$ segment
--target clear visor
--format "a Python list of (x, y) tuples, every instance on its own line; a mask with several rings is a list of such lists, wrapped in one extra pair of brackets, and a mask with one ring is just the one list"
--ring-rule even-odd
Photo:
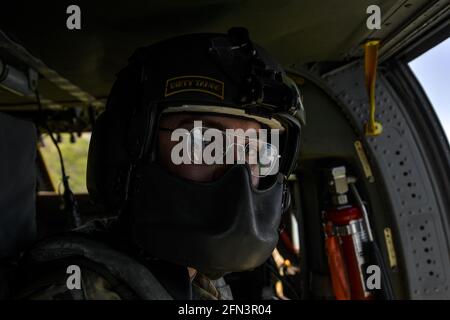
[[(221, 165), (248, 164), (253, 177), (264, 177), (278, 174), (280, 158), (279, 146), (280, 134), (285, 130), (278, 120), (265, 118), (253, 115), (246, 114), (244, 110), (220, 106), (182, 105), (184, 106), (170, 107), (164, 110), (163, 114), (181, 114), (186, 112), (191, 115), (197, 113), (204, 115), (216, 115), (243, 118), (255, 121), (261, 124), (262, 128), (255, 129), (249, 128), (245, 130), (236, 128), (228, 129), (225, 122), (217, 126), (204, 125), (201, 119), (196, 121), (194, 116), (192, 124), (178, 128), (170, 124), (167, 128), (160, 126), (160, 130), (171, 132), (171, 140), (177, 142), (176, 151), (171, 154), (180, 157), (171, 161), (176, 164)], [(180, 141), (182, 150), (180, 151)]]
[(278, 173), (280, 156), (278, 147), (274, 144), (267, 142), (267, 129), (253, 130), (234, 130), (228, 129), (224, 131), (215, 128), (199, 127), (195, 127), (189, 131), (187, 139), (187, 147), (189, 160), (195, 164), (248, 164), (251, 170), (252, 176), (263, 177), (270, 175), (275, 175)]

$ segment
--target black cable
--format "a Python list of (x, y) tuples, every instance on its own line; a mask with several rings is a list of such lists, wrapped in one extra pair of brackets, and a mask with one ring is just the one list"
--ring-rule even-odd
[(379, 266), (381, 273), (382, 277), (381, 282), (382, 280), (383, 293), (386, 300), (394, 300), (395, 298), (393, 288), (389, 278), (388, 269), (385, 262), (379, 247), (377, 243), (372, 234), (370, 223), (367, 210), (364, 202), (360, 196), (358, 191), (354, 183), (350, 183), (350, 188), (362, 212), (369, 238), (369, 242), (368, 249), (370, 250), (369, 254), (371, 259)]
[[(64, 162), (63, 158), (62, 153), (52, 131), (48, 125), (47, 121), (42, 118), (41, 121), (48, 133), (52, 142), (55, 146), (57, 150), (60, 162), (62, 178), (64, 189), (64, 193), (63, 197), (65, 210), (71, 215), (72, 220), (71, 227), (79, 227), (81, 224), (80, 218), (77, 209), (77, 203), (74, 195), (70, 187), (69, 182), (69, 178), (66, 174)], [(42, 115), (43, 113), (42, 105), (38, 91), (35, 90), (36, 100), (38, 107), (39, 114)]]
[(382, 275), (382, 284), (384, 289), (383, 291), (384, 295), (387, 300), (394, 300), (395, 298), (394, 291), (391, 282), (390, 283), (388, 272), (387, 273), (388, 268), (385, 262), (380, 249), (376, 241), (372, 241), (372, 248), (375, 260), (380, 267)]

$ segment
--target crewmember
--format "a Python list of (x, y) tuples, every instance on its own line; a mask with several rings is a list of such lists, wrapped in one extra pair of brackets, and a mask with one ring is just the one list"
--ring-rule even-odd
[[(304, 122), (304, 112), (298, 89), (279, 64), (263, 49), (251, 41), (245, 28), (232, 28), (225, 34), (190, 34), (169, 39), (137, 50), (129, 60), (129, 64), (119, 73), (110, 93), (105, 111), (98, 117), (92, 134), (88, 160), (87, 184), (91, 198), (116, 214), (116, 218), (105, 221), (95, 221), (76, 230), (40, 241), (26, 255), (22, 264), (24, 285), (16, 297), (30, 299), (230, 299), (232, 295), (222, 276), (228, 273), (253, 269), (264, 263), (277, 245), (281, 216), (288, 203), (287, 178), (294, 168), (299, 153), (301, 126)], [(82, 276), (78, 284), (75, 275), (77, 269)], [(74, 274), (67, 272), (69, 266), (75, 266)], [(216, 161), (206, 161), (209, 154)]]

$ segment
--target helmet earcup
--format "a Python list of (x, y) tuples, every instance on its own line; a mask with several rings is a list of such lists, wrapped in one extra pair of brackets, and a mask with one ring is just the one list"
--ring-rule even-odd
[(89, 193), (92, 200), (97, 203), (102, 204), (111, 209), (118, 208), (122, 202), (124, 191), (124, 177), (130, 165), (130, 159), (126, 148), (126, 144), (122, 133), (123, 127), (120, 117), (114, 114), (115, 111), (104, 111), (97, 119), (91, 137), (88, 154), (87, 175), (86, 180)]

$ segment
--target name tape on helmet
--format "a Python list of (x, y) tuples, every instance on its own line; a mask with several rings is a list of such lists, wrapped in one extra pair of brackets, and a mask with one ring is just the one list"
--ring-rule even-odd
[(197, 76), (184, 76), (172, 78), (166, 81), (165, 97), (166, 97), (183, 92), (200, 92), (213, 95), (223, 100), (224, 98), (224, 82), (212, 78), (201, 76)]

